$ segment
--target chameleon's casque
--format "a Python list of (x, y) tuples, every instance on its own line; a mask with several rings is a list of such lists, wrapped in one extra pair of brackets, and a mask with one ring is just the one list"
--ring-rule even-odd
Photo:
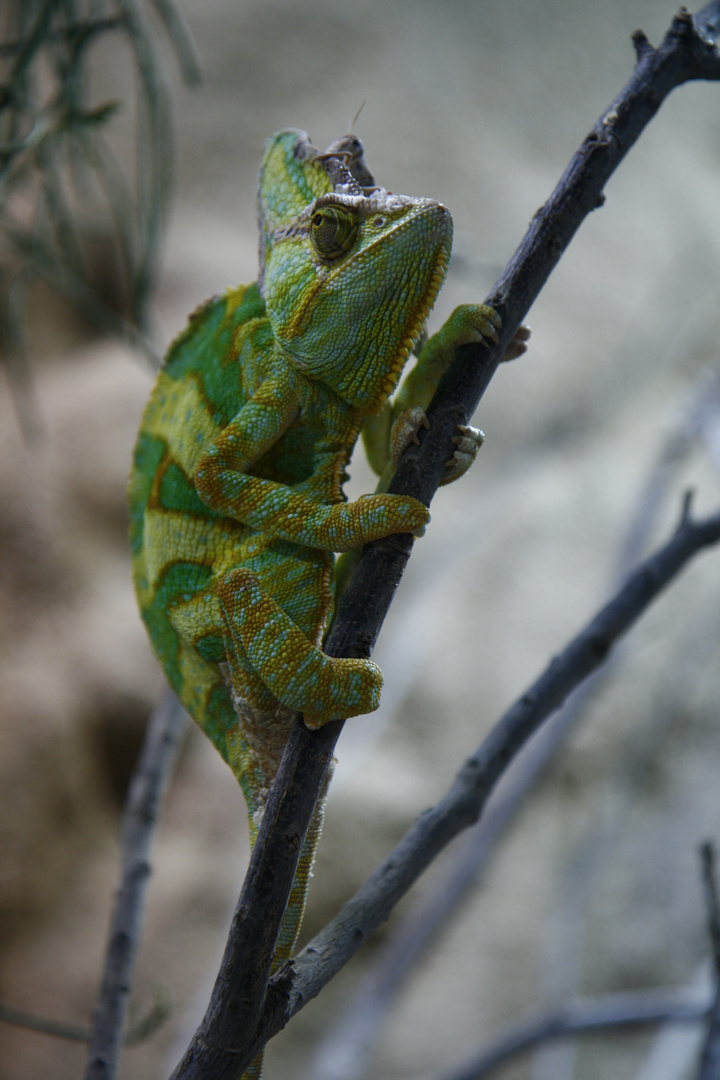
[[(420, 532), (428, 520), (428, 509), (415, 499), (382, 492), (347, 504), (342, 489), (349, 458), (362, 427), (373, 467), (386, 473), (424, 421), (424, 410), (457, 344), (494, 336), (499, 321), (492, 309), (477, 305), (458, 308), (442, 329), (422, 346), (417, 364), (392, 402), (388, 402), (443, 279), (451, 250), (452, 223), (447, 209), (432, 200), (394, 195), (373, 186), (356, 139), (346, 136), (320, 156), (302, 131), (284, 131), (269, 139), (259, 175), (260, 275), (257, 284), (235, 288), (201, 306), (171, 346), (141, 422), (129, 488), (134, 584), (151, 641), (175, 693), (231, 766), (247, 800), (253, 841), (294, 713), (301, 710), (309, 727), (377, 708), (383, 676), (371, 660), (329, 658), (320, 649), (333, 606), (334, 554), (396, 532)], [(306, 842), (278, 945), (276, 964), (289, 955), (295, 942), (322, 811), (318, 810)], [(477, 450), (479, 434), (464, 428), (447, 479), (462, 474)], [(259, 1059), (246, 1076), (259, 1077)]]

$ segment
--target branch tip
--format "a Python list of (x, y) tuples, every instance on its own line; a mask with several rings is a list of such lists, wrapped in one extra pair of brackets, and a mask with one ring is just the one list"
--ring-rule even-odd
[(643, 30), (637, 29), (632, 33), (631, 37), (635, 51), (637, 60), (641, 61), (647, 54), (656, 52)]
[(693, 17), (687, 8), (683, 4), (680, 8), (677, 14), (673, 19), (671, 26), (671, 33), (678, 37), (684, 36), (693, 31)]
[(677, 528), (678, 532), (692, 525), (692, 508), (695, 495), (695, 490), (689, 487), (684, 493), (682, 499), (680, 517)]

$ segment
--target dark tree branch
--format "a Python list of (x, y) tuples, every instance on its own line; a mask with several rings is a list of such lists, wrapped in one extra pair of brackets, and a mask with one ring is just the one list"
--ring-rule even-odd
[[(601, 203), (604, 184), (673, 88), (692, 79), (720, 79), (720, 53), (716, 44), (720, 27), (720, 0), (715, 0), (694, 18), (684, 10), (675, 18), (661, 46), (654, 51), (645, 40), (632, 79), (596, 124), (572, 160), (551, 198), (534, 218), (526, 236), (488, 299), (504, 318), (499, 344), (494, 348), (461, 347), (428, 412), (431, 428), (420, 447), (406, 452), (389, 490), (417, 496), (429, 505), (452, 448), (451, 438), (458, 423), (466, 423), (489, 383), (508, 344), (584, 218)], [(299, 720), (293, 729), (269, 799), (233, 921), (225, 954), (207, 1012), (172, 1080), (231, 1080), (241, 1075), (257, 1048), (297, 1010), (297, 981), (284, 974), (273, 978), (273, 994), (264, 1003), (275, 941), (296, 868), (298, 851), (342, 727), (338, 721), (310, 733)], [(412, 537), (397, 535), (367, 546), (344, 598), (324, 648), (332, 656), (367, 656), (372, 648), (412, 547)], [(262, 1038), (257, 1033), (263, 1009)], [(291, 995), (291, 1006), (283, 1001), (283, 994)]]
[(709, 935), (713, 954), (715, 990), (714, 1000), (710, 1012), (710, 1020), (708, 1030), (699, 1065), (698, 1080), (720, 1080), (720, 897), (718, 889), (715, 846), (709, 841), (701, 846), (702, 873), (706, 902)]
[(122, 875), (112, 915), (100, 999), (95, 1012), (85, 1080), (111, 1080), (116, 1074), (126, 1021), (128, 1000), (139, 939), (146, 886), (151, 872), (150, 849), (159, 815), (160, 807), (177, 755), (186, 723), (185, 714), (175, 696), (167, 689), (149, 720), (142, 751), (131, 780), (123, 819), (122, 842)]
[(481, 1080), (499, 1066), (515, 1056), (550, 1040), (610, 1030), (640, 1028), (661, 1023), (698, 1023), (707, 1017), (709, 1010), (707, 1003), (699, 1004), (688, 1000), (686, 995), (672, 995), (655, 991), (611, 994), (602, 999), (575, 1002), (557, 1012), (517, 1026), (496, 1042), (453, 1071), (443, 1075), (442, 1080)]

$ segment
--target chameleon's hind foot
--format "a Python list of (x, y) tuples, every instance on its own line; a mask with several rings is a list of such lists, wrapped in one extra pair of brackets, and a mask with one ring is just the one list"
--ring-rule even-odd
[(391, 430), (390, 438), (393, 470), (394, 471), (406, 449), (412, 444), (419, 445), (418, 431), (422, 428), (429, 429), (430, 425), (423, 409), (419, 406), (413, 406), (404, 410), (396, 419)]
[(235, 645), (242, 650), (258, 675), (274, 696), (287, 707), (303, 712), (307, 727), (316, 728), (330, 721), (374, 711), (379, 705), (382, 677), (380, 669), (369, 660), (330, 657), (314, 646), (271, 596), (261, 588), (257, 575), (240, 567), (226, 575), (218, 586), (218, 596), (227, 630)]
[[(455, 449), (452, 456), (446, 464), (442, 485), (452, 482), (464, 474), (476, 458), (478, 451), (484, 440), (484, 433), (479, 429), (466, 425), (458, 425), (457, 430), (460, 433), (453, 438)], [(397, 419), (392, 430), (391, 435), (393, 470), (406, 450), (411, 444), (419, 444), (418, 433), (421, 428), (429, 429), (430, 425), (423, 409), (418, 406), (414, 406), (405, 410)]]
[(458, 425), (457, 429), (460, 434), (454, 437), (452, 441), (456, 448), (451, 458), (446, 462), (445, 471), (441, 484), (445, 485), (457, 479), (465, 473), (474, 461), (485, 437), (483, 432), (479, 429), (468, 425)]

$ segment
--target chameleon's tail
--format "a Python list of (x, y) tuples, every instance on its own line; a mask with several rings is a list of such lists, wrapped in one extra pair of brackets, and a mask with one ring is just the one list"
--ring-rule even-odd
[(264, 1050), (259, 1052), (249, 1068), (242, 1076), (241, 1080), (261, 1080), (262, 1069), (264, 1054)]
[[(316, 805), (301, 851), (295, 876), (281, 924), (272, 970), (273, 973), (287, 960), (292, 956), (297, 940), (304, 912), (313, 862), (323, 823), (325, 802), (331, 770), (329, 770), (323, 785), (323, 789)], [(264, 1052), (260, 1051), (248, 1069), (243, 1075), (242, 1080), (261, 1080), (261, 1076)]]

